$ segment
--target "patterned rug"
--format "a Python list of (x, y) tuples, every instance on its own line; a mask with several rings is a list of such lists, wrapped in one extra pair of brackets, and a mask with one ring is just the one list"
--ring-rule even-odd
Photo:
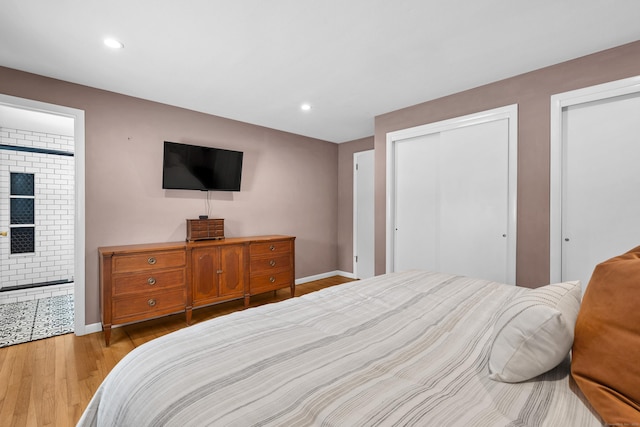
[(62, 295), (41, 299), (0, 305), (0, 348), (12, 345), (74, 332), (74, 302), (73, 295)]

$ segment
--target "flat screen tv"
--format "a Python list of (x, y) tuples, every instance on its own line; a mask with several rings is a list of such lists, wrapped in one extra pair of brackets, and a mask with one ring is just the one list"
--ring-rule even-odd
[(243, 152), (164, 141), (163, 180), (162, 189), (176, 189), (228, 191), (240, 191), (243, 156)]

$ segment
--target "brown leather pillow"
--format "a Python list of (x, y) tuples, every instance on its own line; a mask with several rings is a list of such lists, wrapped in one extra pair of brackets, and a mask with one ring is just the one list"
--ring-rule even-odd
[(588, 400), (606, 424), (617, 425), (640, 425), (640, 246), (624, 254), (599, 264), (595, 269), (585, 293), (576, 323), (571, 366), (572, 376)]

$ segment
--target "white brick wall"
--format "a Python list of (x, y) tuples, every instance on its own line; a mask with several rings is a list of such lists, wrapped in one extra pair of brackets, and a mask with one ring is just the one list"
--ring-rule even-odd
[(0, 304), (12, 303), (38, 299), (74, 293), (74, 283), (68, 283), (70, 284), (55, 285), (44, 287), (19, 290), (15, 290), (3, 292), (0, 292)]
[[(34, 254), (10, 254), (10, 241), (8, 237), (0, 237), (0, 287), (4, 287), (62, 280), (73, 280), (74, 262), (74, 157), (37, 153), (0, 150), (0, 230), (4, 231), (9, 230), (9, 176), (11, 172), (30, 173), (35, 174), (35, 230), (36, 248)], [(34, 132), (0, 127), (0, 144), (42, 148), (70, 152), (74, 151), (74, 137)], [(1, 294), (20, 293), (20, 298), (30, 299), (28, 290), (5, 292)], [(30, 294), (41, 295), (46, 291), (34, 290)]]

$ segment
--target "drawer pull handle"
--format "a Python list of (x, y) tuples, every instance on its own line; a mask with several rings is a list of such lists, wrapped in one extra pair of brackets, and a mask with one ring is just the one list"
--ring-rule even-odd
[(269, 263), (270, 266), (273, 267), (276, 265), (276, 261), (274, 260), (270, 260)]
[(149, 299), (148, 302), (149, 307), (154, 307), (156, 304), (156, 300), (154, 299)]
[(156, 283), (156, 279), (152, 277), (149, 277), (147, 281), (149, 285), (155, 285)]
[(270, 282), (273, 283), (276, 281), (275, 277), (271, 276), (269, 279)]
[(155, 257), (149, 257), (147, 261), (148, 263), (148, 264), (152, 265), (156, 264), (157, 261)]
[(271, 251), (274, 251), (276, 247), (274, 246), (276, 245), (271, 244), (269, 247), (270, 252)]

